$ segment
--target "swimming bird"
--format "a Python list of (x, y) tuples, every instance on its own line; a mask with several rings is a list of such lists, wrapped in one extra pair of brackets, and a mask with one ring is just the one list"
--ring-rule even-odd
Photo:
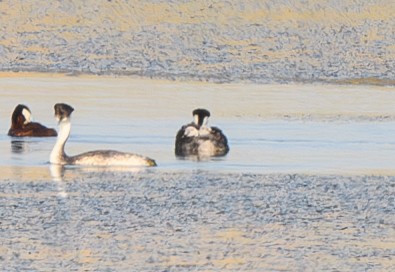
[(156, 162), (152, 159), (137, 154), (121, 152), (112, 150), (102, 150), (92, 151), (73, 156), (66, 155), (64, 149), (66, 142), (70, 134), (71, 126), (70, 118), (74, 108), (69, 105), (63, 103), (59, 103), (54, 106), (55, 116), (58, 122), (59, 130), (58, 137), (56, 142), (50, 155), (50, 163), (64, 165), (78, 165), (101, 166), (156, 166)]
[(8, 136), (19, 137), (46, 137), (57, 136), (57, 133), (55, 129), (45, 127), (39, 123), (31, 121), (32, 117), (31, 111), (27, 106), (22, 104), (18, 104), (15, 108), (12, 115), (11, 120), (11, 127), (8, 132)]
[(201, 157), (224, 156), (229, 152), (229, 148), (227, 138), (219, 128), (215, 127), (211, 127), (207, 125), (210, 112), (205, 109), (196, 109), (192, 112), (194, 120), (190, 123), (181, 127), (176, 136), (175, 147), (175, 154), (178, 156), (196, 156)]

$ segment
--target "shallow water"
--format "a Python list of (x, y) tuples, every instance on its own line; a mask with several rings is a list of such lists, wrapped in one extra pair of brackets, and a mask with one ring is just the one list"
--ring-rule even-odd
[[(395, 269), (395, 184), (393, 159), (395, 155), (395, 111), (391, 105), (395, 95), (394, 88), (310, 85), (224, 85), (151, 81), (123, 78), (27, 77), (23, 78), (0, 78), (0, 128), (4, 132), (0, 137), (0, 209), (2, 240), (0, 254), (2, 270), (96, 270), (140, 271), (195, 270), (240, 270), (244, 271), (281, 270), (365, 270), (388, 271)], [(6, 135), (10, 122), (10, 114), (17, 103), (26, 103), (31, 109), (35, 120), (51, 127), (57, 126), (53, 117), (53, 104), (65, 101), (73, 106), (72, 134), (65, 148), (70, 155), (90, 150), (108, 148), (139, 153), (156, 159), (159, 167), (150, 169), (51, 167), (47, 161), (56, 138), (11, 138)], [(231, 150), (227, 157), (204, 161), (181, 160), (174, 157), (174, 137), (181, 125), (190, 122), (192, 109), (200, 106), (210, 108), (212, 115), (209, 123), (220, 127), (229, 138)]]
[[(53, 104), (60, 102), (71, 104), (75, 109), (72, 118), (72, 133), (65, 150), (71, 155), (94, 149), (117, 149), (139, 153), (156, 159), (161, 168), (169, 171), (195, 169), (243, 172), (285, 173), (385, 173), (394, 171), (392, 160), (395, 156), (395, 110), (391, 102), (395, 100), (395, 89), (391, 87), (384, 88), (360, 86), (290, 85), (227, 85), (140, 80), (136, 79), (90, 77), (86, 78), (66, 77), (30, 77), (24, 78), (1, 78), (0, 128), (4, 133), (0, 135), (0, 147), (3, 151), (0, 157), (0, 167), (18, 166), (46, 167), (55, 138), (38, 139), (30, 138), (21, 139), (8, 137), (6, 133), (10, 125), (10, 114), (17, 103), (25, 103), (31, 108), (34, 119), (50, 127), (57, 127), (53, 115)], [(179, 160), (174, 157), (174, 140), (177, 130), (184, 124), (192, 121), (191, 111), (197, 107), (205, 107), (211, 110), (212, 115), (210, 123), (221, 128), (229, 138), (231, 152), (225, 158), (215, 159), (216, 163)]]

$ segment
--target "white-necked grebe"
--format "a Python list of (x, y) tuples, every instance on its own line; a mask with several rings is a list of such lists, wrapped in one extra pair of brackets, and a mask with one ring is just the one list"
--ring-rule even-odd
[(210, 112), (205, 109), (195, 109), (193, 112), (194, 121), (181, 127), (176, 136), (175, 147), (175, 154), (178, 156), (196, 156), (201, 157), (224, 156), (229, 152), (228, 142), (226, 137), (219, 128), (207, 126), (208, 119), (210, 116)]
[(74, 110), (71, 106), (63, 103), (59, 103), (54, 106), (55, 114), (59, 127), (58, 137), (54, 147), (50, 155), (50, 163), (54, 164), (69, 165), (79, 165), (102, 166), (156, 166), (156, 162), (152, 159), (137, 154), (121, 152), (112, 150), (102, 150), (92, 151), (73, 156), (67, 156), (64, 150), (65, 144), (70, 134), (71, 124), (70, 120), (71, 114)]
[(12, 114), (11, 119), (11, 127), (8, 132), (8, 136), (19, 137), (46, 137), (57, 136), (57, 133), (55, 129), (45, 127), (39, 123), (31, 121), (32, 115), (30, 110), (26, 105), (18, 104), (15, 108)]

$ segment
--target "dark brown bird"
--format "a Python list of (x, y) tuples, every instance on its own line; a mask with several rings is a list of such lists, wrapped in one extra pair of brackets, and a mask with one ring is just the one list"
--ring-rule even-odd
[(55, 129), (45, 127), (39, 123), (35, 122), (31, 122), (32, 115), (30, 110), (26, 105), (19, 104), (15, 108), (11, 118), (11, 127), (8, 132), (8, 136), (19, 137), (48, 137), (57, 136), (57, 133)]

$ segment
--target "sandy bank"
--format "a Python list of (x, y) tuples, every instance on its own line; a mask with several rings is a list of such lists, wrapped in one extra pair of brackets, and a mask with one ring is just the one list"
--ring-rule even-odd
[(75, 1), (43, 3), (36, 0), (26, 2), (0, 1), (0, 24), (3, 30), (0, 35), (0, 71), (30, 71), (128, 75), (173, 79), (188, 79), (218, 82), (237, 82), (244, 81), (258, 83), (289, 82), (328, 82), (372, 78), (371, 83), (382, 81), (392, 84), (394, 79), (395, 42), (393, 33), (395, 7), (389, 1), (381, 0), (373, 3), (349, 1), (298, 1), (293, 3), (266, 1), (217, 1), (211, 4), (206, 2), (162, 1), (143, 2), (139, 1)]

